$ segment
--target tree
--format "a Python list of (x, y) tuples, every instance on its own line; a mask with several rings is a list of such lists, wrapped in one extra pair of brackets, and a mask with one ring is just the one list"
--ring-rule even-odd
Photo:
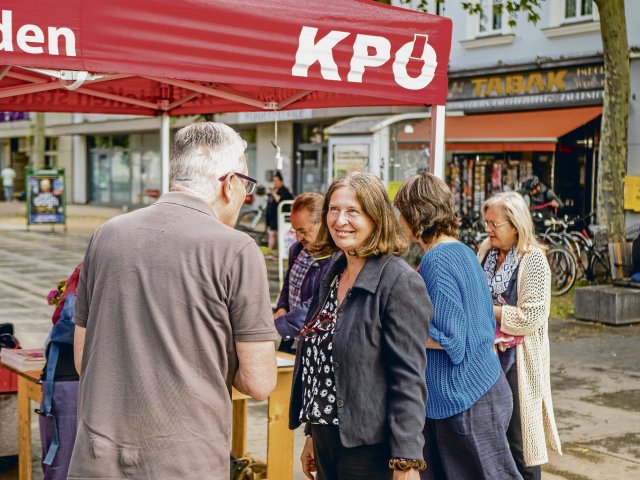
[[(626, 170), (630, 84), (629, 49), (626, 25), (624, 0), (593, 0), (599, 10), (605, 72), (604, 109), (603, 109), (597, 182), (597, 222), (608, 227), (610, 242), (624, 242), (625, 233), (623, 199), (624, 195), (623, 178)], [(527, 20), (535, 24), (540, 18), (539, 12), (541, 0), (506, 0), (501, 4), (492, 7), (499, 11), (506, 11), (508, 18), (508, 23), (512, 26), (517, 23), (517, 14), (522, 13), (527, 16)], [(482, 2), (477, 0), (470, 1), (460, 0), (465, 10), (470, 14), (478, 15), (483, 13)], [(399, 0), (403, 4), (426, 12), (430, 0)], [(431, 0), (440, 4), (443, 0)], [(392, 3), (388, 0), (382, 3)]]

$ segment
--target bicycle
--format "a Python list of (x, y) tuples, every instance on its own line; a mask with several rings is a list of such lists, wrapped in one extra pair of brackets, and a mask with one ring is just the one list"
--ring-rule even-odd
[(551, 296), (561, 296), (568, 292), (573, 286), (576, 280), (576, 263), (573, 255), (564, 248), (560, 246), (556, 246), (549, 249), (546, 254), (551, 272)]
[(573, 255), (577, 266), (576, 278), (584, 278), (595, 285), (608, 283), (611, 278), (607, 246), (598, 248), (588, 233), (586, 221), (593, 216), (593, 213), (583, 217), (578, 217), (564, 220), (552, 218), (545, 220), (544, 224), (549, 227), (541, 237), (542, 241), (555, 245), (561, 245)]

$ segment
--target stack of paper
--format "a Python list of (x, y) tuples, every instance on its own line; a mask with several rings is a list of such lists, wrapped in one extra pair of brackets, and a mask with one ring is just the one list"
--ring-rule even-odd
[(22, 371), (33, 371), (42, 370), (46, 361), (44, 348), (26, 349), (14, 349), (4, 348), (0, 350), (0, 361), (5, 364)]

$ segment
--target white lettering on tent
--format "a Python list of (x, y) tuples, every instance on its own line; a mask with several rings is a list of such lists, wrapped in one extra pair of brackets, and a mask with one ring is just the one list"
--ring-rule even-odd
[(7, 10), (2, 10), (2, 22), (0, 25), (0, 33), (2, 37), (0, 44), (0, 51), (13, 51), (12, 36), (12, 12)]
[[(76, 42), (75, 36), (72, 30), (66, 27), (47, 27), (47, 32), (46, 43), (43, 29), (37, 25), (29, 24), (24, 24), (18, 29), (15, 37), (15, 41), (18, 49), (30, 54), (42, 54), (46, 52), (52, 55), (59, 55), (59, 39), (64, 36), (65, 44), (64, 52), (66, 56), (76, 56), (76, 50), (75, 46)], [(2, 10), (2, 17), (0, 25), (0, 51), (5, 51), (9, 52), (14, 51), (13, 43), (14, 39), (13, 31), (12, 10)]]
[(48, 37), (49, 53), (52, 55), (59, 55), (59, 39), (62, 35), (65, 39), (66, 56), (76, 56), (75, 41), (75, 36), (73, 32), (70, 28), (63, 27), (59, 28), (53, 27), (48, 27)]
[(35, 43), (40, 44), (44, 43), (44, 35), (42, 30), (37, 25), (28, 24), (21, 26), (17, 33), (16, 40), (18, 47), (27, 53), (34, 54), (42, 54), (45, 50), (41, 47), (35, 47), (30, 45), (30, 43)]
[(320, 63), (322, 77), (326, 80), (341, 81), (337, 65), (333, 57), (333, 48), (341, 41), (351, 34), (347, 32), (332, 31), (324, 37), (316, 42), (315, 39), (318, 29), (313, 27), (303, 26), (299, 38), (299, 44), (296, 56), (296, 62), (292, 69), (292, 75), (296, 76), (307, 77), (309, 67), (316, 62)]
[[(419, 90), (425, 88), (433, 80), (437, 63), (435, 50), (428, 44), (428, 35), (415, 35), (414, 40), (402, 46), (396, 53), (396, 57), (393, 66), (393, 71), (396, 82), (401, 86), (410, 90)], [(416, 77), (411, 77), (407, 70), (407, 66), (410, 60), (422, 61), (422, 68), (420, 74)], [(424, 45), (422, 49), (422, 53), (420, 57), (412, 57), (411, 55), (417, 42), (423, 39), (419, 37), (423, 37)]]
[[(437, 55), (432, 46), (428, 44), (428, 35), (415, 34), (413, 39), (400, 47), (395, 54), (392, 69), (395, 82), (400, 86), (409, 90), (421, 90), (430, 84), (434, 77), (437, 64)], [(338, 67), (333, 56), (333, 50), (337, 45), (352, 34), (348, 32), (338, 31), (332, 31), (316, 42), (316, 37), (318, 29), (314, 27), (303, 26), (299, 38), (299, 42), (294, 65), (292, 69), (292, 76), (308, 77), (309, 68), (318, 61), (320, 65), (320, 73), (325, 80), (342, 81)], [(352, 47), (353, 52), (346, 81), (354, 83), (362, 83), (364, 73), (367, 68), (379, 68), (391, 59), (391, 43), (387, 38), (380, 36), (357, 34)]]
[[(362, 78), (364, 73), (365, 67), (378, 67), (386, 63), (390, 58), (391, 43), (384, 37), (359, 34), (356, 37), (353, 48), (354, 53), (351, 60), (350, 69), (347, 78), (348, 82), (362, 83)], [(375, 49), (375, 55), (369, 55), (369, 47)]]

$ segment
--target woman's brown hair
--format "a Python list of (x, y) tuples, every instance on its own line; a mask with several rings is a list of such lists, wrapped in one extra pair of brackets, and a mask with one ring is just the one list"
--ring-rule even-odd
[(342, 175), (334, 180), (329, 187), (324, 200), (321, 225), (318, 234), (315, 250), (320, 254), (329, 254), (339, 250), (330, 234), (327, 222), (327, 216), (332, 195), (337, 190), (344, 187), (352, 189), (365, 214), (371, 219), (374, 225), (374, 229), (370, 237), (359, 247), (346, 253), (360, 257), (365, 257), (383, 254), (392, 254), (399, 255), (407, 251), (410, 243), (394, 214), (393, 208), (383, 184), (379, 178), (369, 173), (354, 172)]
[(394, 200), (395, 207), (399, 210), (415, 238), (420, 239), (427, 244), (442, 235), (448, 235), (457, 238), (460, 223), (456, 215), (454, 202), (451, 191), (444, 181), (430, 173), (424, 173), (411, 177), (399, 190)]

